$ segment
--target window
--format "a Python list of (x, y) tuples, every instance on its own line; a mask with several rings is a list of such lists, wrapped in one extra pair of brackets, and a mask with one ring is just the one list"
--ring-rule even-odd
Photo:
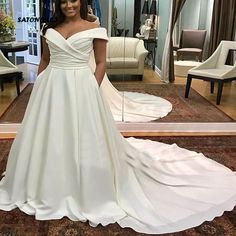
[(10, 14), (11, 11), (10, 6), (10, 1), (8, 0), (0, 0), (0, 8), (4, 10), (7, 14)]

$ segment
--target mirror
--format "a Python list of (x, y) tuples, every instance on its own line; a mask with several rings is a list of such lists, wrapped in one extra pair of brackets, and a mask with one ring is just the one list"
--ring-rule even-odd
[[(191, 122), (191, 117), (198, 108), (197, 106), (184, 107), (182, 101), (184, 96), (183, 89), (187, 78), (179, 76), (175, 84), (182, 83), (182, 90), (172, 90), (173, 85), (164, 85), (159, 79), (161, 71), (163, 50), (165, 46), (166, 34), (168, 29), (171, 0), (162, 0), (156, 1), (156, 7), (157, 13), (153, 20), (153, 14), (150, 14), (152, 0), (99, 0), (102, 14), (100, 20), (101, 26), (107, 28), (108, 34), (111, 38), (108, 46), (107, 55), (110, 61), (107, 67), (108, 80), (106, 84), (107, 90), (107, 94), (114, 102), (113, 107), (118, 106), (117, 115), (117, 121), (126, 121), (125, 114), (131, 109), (131, 117), (145, 109), (150, 109), (147, 104), (142, 108), (139, 101), (140, 95), (136, 92), (148, 93), (169, 100), (174, 106), (178, 105), (181, 122)], [(209, 36), (211, 20), (211, 13), (213, 4), (213, 0), (187, 0), (176, 25), (173, 36), (174, 44), (178, 45), (182, 29), (189, 28), (207, 29), (207, 34), (203, 57), (206, 58), (207, 54), (207, 47), (209, 40)], [(21, 23), (17, 21), (16, 28), (16, 32), (17, 40), (23, 40), (27, 39), (31, 43), (30, 50), (16, 53), (17, 59), (24, 57), (27, 62), (36, 63), (39, 54), (40, 44), (36, 27), (27, 31), (22, 31), (22, 28), (26, 28), (27, 22)], [(38, 14), (40, 10), (39, 5), (43, 1), (35, 0), (28, 0), (23, 3), (17, 0), (0, 0), (0, 5), (7, 4), (8, 8), (13, 6), (15, 19), (17, 20), (20, 16), (32, 14)], [(136, 74), (135, 62), (129, 59), (130, 55), (135, 53), (133, 45), (138, 45), (138, 41), (142, 43), (138, 46), (148, 52), (143, 60), (143, 69), (141, 74)], [(213, 113), (219, 109), (214, 107), (202, 98), (200, 99), (205, 102), (204, 112), (208, 111)], [(179, 122), (180, 120), (172, 119), (169, 115), (157, 120), (157, 122)], [(218, 116), (221, 122), (227, 122), (231, 120), (220, 113)], [(207, 121), (203, 116), (198, 122), (215, 122), (214, 117)], [(148, 2), (148, 15), (143, 11), (145, 2)], [(196, 93), (189, 95), (194, 99), (198, 99), (200, 95)], [(204, 92), (208, 99), (210, 95), (207, 85)], [(199, 94), (201, 89), (201, 85), (194, 87)], [(154, 27), (154, 37), (150, 33), (150, 28)], [(1, 99), (3, 102), (4, 97), (3, 93), (0, 93)], [(227, 110), (228, 108), (223, 107), (224, 111), (230, 114)], [(122, 91), (135, 92), (137, 93), (126, 93)], [(130, 103), (133, 99), (139, 102)], [(32, 78), (35, 76), (32, 71)], [(178, 96), (178, 100), (173, 96)], [(138, 65), (142, 64), (139, 60)], [(118, 64), (122, 66), (118, 68)], [(147, 37), (146, 32), (149, 33)], [(146, 31), (147, 27), (149, 31)], [(12, 90), (12, 93), (16, 92)]]

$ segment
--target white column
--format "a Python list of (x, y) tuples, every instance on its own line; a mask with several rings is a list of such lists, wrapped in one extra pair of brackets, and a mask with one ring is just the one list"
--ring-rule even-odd
[(108, 37), (112, 36), (111, 35), (112, 21), (112, 0), (109, 0), (108, 13), (108, 30), (107, 28)]

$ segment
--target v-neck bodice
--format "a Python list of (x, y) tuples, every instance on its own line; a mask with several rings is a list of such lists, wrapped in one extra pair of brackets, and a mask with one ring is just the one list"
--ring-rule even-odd
[(89, 33), (93, 33), (93, 31), (97, 31), (97, 30), (101, 31), (99, 30), (103, 29), (105, 28), (93, 28), (77, 32), (73, 34), (68, 37), (65, 38), (62, 34), (53, 28), (50, 28), (50, 30), (56, 31), (57, 34), (65, 40), (68, 41), (79, 35), (87, 34)]
[(67, 39), (62, 36), (59, 32), (52, 28), (49, 28), (46, 32), (44, 36), (48, 44), (50, 52), (50, 65), (57, 67), (68, 68), (81, 67), (88, 66), (88, 62), (90, 57), (90, 54), (93, 49), (93, 39), (98, 38), (108, 40), (107, 34), (105, 28), (99, 27), (101, 28), (95, 28), (82, 31), (76, 33), (67, 38)]

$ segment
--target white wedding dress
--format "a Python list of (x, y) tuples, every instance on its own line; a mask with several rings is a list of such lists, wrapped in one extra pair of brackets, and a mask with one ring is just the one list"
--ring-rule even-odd
[(48, 29), (45, 35), (51, 54), (50, 64), (38, 77), (34, 86), (22, 125), (13, 143), (9, 156), (5, 174), (0, 183), (0, 209), (9, 211), (17, 207), (22, 211), (28, 214), (33, 215), (39, 220), (59, 219), (67, 215), (71, 220), (88, 221), (93, 226), (100, 224), (105, 225), (116, 222), (122, 227), (130, 227), (139, 232), (150, 233), (162, 233), (179, 231), (196, 226), (207, 220), (211, 220), (215, 217), (222, 215), (225, 210), (232, 210), (236, 203), (236, 176), (234, 172), (222, 165), (207, 158), (202, 154), (180, 148), (176, 145), (169, 145), (162, 143), (131, 138), (125, 140), (117, 130), (111, 113), (91, 69), (88, 65), (89, 57), (92, 50), (94, 38), (107, 39), (105, 28), (96, 28), (76, 33), (65, 40), (55, 29)]

